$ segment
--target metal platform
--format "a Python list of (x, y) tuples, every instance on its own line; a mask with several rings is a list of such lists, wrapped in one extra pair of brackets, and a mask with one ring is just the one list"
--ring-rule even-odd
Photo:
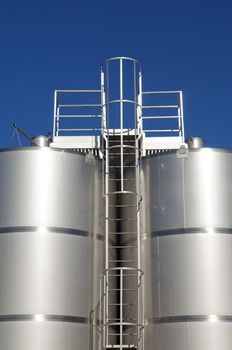
[[(130, 58), (123, 57), (108, 59), (101, 67), (101, 84), (99, 89), (85, 90), (56, 90), (54, 97), (54, 116), (53, 139), (51, 147), (81, 150), (86, 150), (101, 149), (101, 142), (103, 135), (106, 131), (110, 134), (115, 134), (120, 131), (115, 128), (114, 121), (106, 128), (107, 119), (111, 114), (111, 121), (119, 115), (119, 111), (116, 111), (116, 106), (121, 105), (124, 114), (129, 122), (132, 122), (131, 117), (134, 113), (138, 116), (137, 120), (138, 124), (135, 129), (140, 129), (141, 135), (141, 144), (142, 156), (153, 150), (167, 150), (178, 149), (182, 146), (186, 148), (184, 130), (183, 99), (182, 91), (143, 91), (142, 86), (142, 72), (139, 62)], [(112, 88), (120, 90), (119, 84), (120, 78), (125, 79), (127, 69), (132, 71), (131, 76), (134, 76), (130, 95), (125, 95), (124, 81), (122, 85), (124, 92), (124, 96), (119, 94), (113, 98), (110, 97), (109, 84), (108, 78), (112, 71), (117, 71), (118, 77), (114, 82), (116, 87)], [(129, 125), (130, 123), (125, 123), (123, 133), (128, 135), (134, 132)], [(118, 62), (122, 62), (123, 68), (121, 77), (120, 69), (114, 69)]]

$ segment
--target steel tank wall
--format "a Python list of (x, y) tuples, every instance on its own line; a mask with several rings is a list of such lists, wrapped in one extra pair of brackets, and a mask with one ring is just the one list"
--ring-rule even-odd
[(232, 205), (232, 153), (222, 150), (205, 148), (197, 150), (190, 150), (185, 153), (175, 152), (152, 156), (144, 159), (142, 176), (143, 192), (142, 259), (145, 282), (145, 350), (203, 350), (207, 349), (216, 350), (220, 349), (229, 350), (232, 346)]
[(7, 150), (0, 152), (0, 336), (1, 342), (0, 349), (9, 350), (18, 349), (29, 350), (62, 350), (87, 349), (92, 339), (91, 335), (90, 316), (95, 317), (91, 312), (98, 297), (98, 282), (96, 288), (96, 276), (102, 268), (103, 258), (103, 248), (101, 198), (101, 182), (100, 165), (96, 160), (88, 161), (85, 155), (67, 151), (44, 148), (29, 147), (24, 149)]

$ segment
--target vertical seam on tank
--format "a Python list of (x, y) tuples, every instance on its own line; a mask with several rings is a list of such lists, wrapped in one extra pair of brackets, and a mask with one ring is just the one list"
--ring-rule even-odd
[(160, 217), (160, 213), (161, 207), (160, 209), (161, 203), (161, 197), (160, 199), (161, 195), (160, 197), (161, 188), (160, 190), (161, 184), (161, 161), (159, 158), (159, 166), (158, 170), (159, 169), (157, 183), (158, 181), (158, 196), (157, 201), (158, 205), (159, 215)]
[(185, 192), (185, 175), (184, 177), (185, 173), (184, 164), (185, 158), (183, 158), (181, 159), (182, 173), (182, 187), (183, 195), (182, 193), (183, 203), (183, 210), (184, 228), (186, 227), (186, 213)]
[[(158, 236), (157, 241), (157, 247), (158, 263), (158, 267), (157, 265), (158, 271), (158, 305), (158, 312), (160, 318), (161, 316), (161, 312), (160, 295), (160, 246), (159, 248), (160, 240)], [(160, 197), (161, 173), (161, 161), (159, 158), (159, 170), (158, 177), (159, 175), (158, 182), (158, 194), (159, 208), (161, 203)]]
[(160, 254), (159, 243), (160, 239), (161, 238), (157, 237), (157, 248), (158, 264), (157, 262), (158, 266), (157, 265), (158, 273), (158, 277), (157, 275), (158, 279), (158, 314), (160, 318), (161, 316), (161, 311), (160, 294)]
[(187, 325), (187, 340), (188, 350), (191, 350), (190, 337), (190, 331), (189, 326), (190, 328), (190, 323), (188, 320)]

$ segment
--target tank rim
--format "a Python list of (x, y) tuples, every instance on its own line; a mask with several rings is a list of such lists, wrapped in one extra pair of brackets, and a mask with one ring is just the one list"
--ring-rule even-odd
[[(189, 149), (186, 151), (190, 153), (205, 152), (212, 152), (228, 153), (232, 153), (232, 149), (222, 148), (206, 147), (202, 147), (204, 148), (193, 149)], [(143, 157), (142, 158), (142, 159), (146, 159), (150, 158), (163, 156), (173, 154), (177, 154), (178, 150), (172, 150), (164, 152), (163, 152), (147, 155)]]
[(76, 151), (68, 149), (55, 148), (51, 147), (43, 147), (29, 146), (27, 147), (16, 147), (10, 148), (12, 147), (2, 148), (0, 149), (0, 153), (6, 152), (17, 151), (46, 151), (63, 152), (67, 153), (78, 154), (84, 156), (88, 153), (85, 153), (80, 151)]

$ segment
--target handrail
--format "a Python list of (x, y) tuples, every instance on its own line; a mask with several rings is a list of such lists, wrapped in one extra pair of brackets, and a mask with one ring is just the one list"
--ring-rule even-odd
[[(100, 99), (102, 90), (97, 89), (95, 90), (56, 90), (54, 98), (54, 120), (53, 137), (61, 136), (68, 132), (74, 134), (78, 134), (80, 137), (80, 133), (84, 133), (88, 132), (94, 136), (96, 136), (96, 133), (100, 135), (101, 131), (102, 109), (102, 103), (61, 103), (59, 102), (61, 95), (67, 95), (67, 93), (73, 94), (77, 96), (81, 94), (98, 94)], [(79, 121), (77, 128), (71, 127), (65, 127), (61, 126), (61, 120), (67, 120), (70, 119), (75, 119)], [(99, 121), (99, 126), (91, 127), (91, 121)], [(73, 109), (78, 110), (82, 109), (80, 114), (76, 113), (75, 114), (68, 112)], [(83, 124), (82, 119), (88, 122), (85, 124)], [(92, 113), (94, 108), (97, 113)], [(86, 110), (86, 113), (83, 113), (83, 110)], [(86, 125), (89, 125), (90, 127), (86, 127)]]
[[(155, 136), (151, 134), (159, 133), (163, 134), (168, 132), (168, 137), (172, 137), (178, 135), (181, 139), (183, 144), (185, 142), (184, 127), (183, 102), (183, 96), (182, 91), (146, 91), (142, 92), (142, 96), (147, 95), (176, 95), (177, 100), (177, 104), (162, 104), (164, 105), (156, 104), (152, 104), (146, 105), (143, 100), (142, 113), (142, 125), (143, 131), (146, 136), (150, 137)], [(158, 120), (176, 120), (176, 127), (172, 128), (163, 128), (158, 125)], [(144, 114), (152, 111), (159, 110), (161, 114), (155, 115), (150, 115)], [(166, 111), (168, 110), (170, 111), (170, 115), (162, 115), (162, 111)], [(150, 124), (147, 126), (144, 125), (146, 121), (150, 121)]]

